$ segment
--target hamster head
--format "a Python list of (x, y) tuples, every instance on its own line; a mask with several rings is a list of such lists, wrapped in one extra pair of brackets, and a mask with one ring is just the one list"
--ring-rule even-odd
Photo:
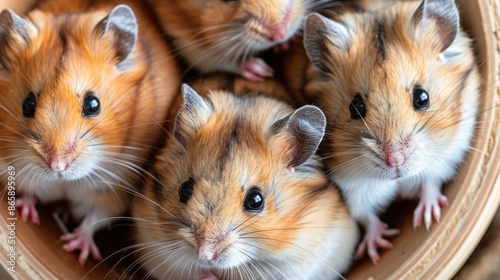
[(370, 13), (342, 15), (337, 23), (314, 13), (306, 19), (304, 42), (307, 54), (317, 68), (318, 78), (308, 90), (322, 107), (330, 122), (328, 147), (331, 154), (330, 163), (334, 177), (355, 178), (362, 176), (369, 178), (385, 179), (437, 177), (448, 180), (454, 173), (456, 167), (469, 147), (477, 112), (478, 80), (476, 66), (469, 39), (460, 31), (458, 11), (453, 1), (441, 1), (400, 2), (385, 9)]
[[(217, 64), (222, 64), (221, 57), (227, 63), (233, 64), (243, 61), (259, 52), (289, 40), (297, 31), (301, 27), (307, 11), (313, 9), (317, 4), (310, 0), (277, 0), (259, 1), (247, 0), (235, 1), (213, 0), (202, 0), (169, 1), (168, 5), (165, 1), (152, 0), (159, 6), (169, 10), (170, 18), (162, 19), (166, 21), (165, 26), (174, 37), (178, 39), (177, 45), (178, 49), (184, 56), (198, 67), (202, 69), (213, 66), (204, 65), (206, 61)], [(210, 60), (214, 55), (218, 60)]]
[[(159, 180), (150, 188), (154, 190), (152, 195), (160, 207), (153, 205), (138, 208), (133, 211), (149, 211), (154, 222), (165, 227), (142, 227), (138, 229), (148, 236), (146, 240), (152, 241), (164, 248), (165, 257), (154, 254), (164, 264), (172, 263), (168, 270), (151, 273), (165, 276), (176, 267), (175, 260), (184, 259), (187, 268), (217, 270), (218, 274), (231, 271), (234, 267), (254, 266), (256, 262), (261, 261), (315, 256), (308, 249), (318, 247), (319, 240), (316, 236), (326, 230), (333, 220), (334, 212), (324, 212), (319, 209), (333, 209), (332, 200), (321, 199), (323, 193), (331, 191), (316, 159), (312, 158), (323, 136), (326, 121), (322, 112), (314, 106), (305, 106), (294, 111), (288, 105), (266, 97), (242, 99), (221, 91), (212, 91), (205, 100), (184, 84), (184, 104), (177, 115), (174, 136), (157, 158), (154, 174)], [(146, 254), (144, 261), (147, 267), (150, 263)], [(278, 274), (271, 266), (272, 273)]]
[(35, 10), (24, 19), (8, 9), (0, 13), (0, 111), (0, 148), (0, 163), (19, 167), (19, 179), (33, 182), (58, 179), (73, 180), (84, 178), (93, 172), (97, 172), (122, 150), (127, 137), (127, 124), (132, 117), (132, 111), (137, 89), (146, 67), (138, 62), (133, 50), (137, 37), (137, 26), (134, 15), (127, 6), (118, 6), (108, 14), (99, 12), (91, 13), (56, 15)]
[[(299, 28), (305, 15), (307, 0), (263, 1), (226, 1), (216, 0), (196, 1), (190, 0), (189, 2), (199, 2), (195, 4), (200, 6), (202, 26), (208, 26), (207, 35), (221, 30), (226, 39), (237, 38), (241, 46), (249, 46), (249, 49), (261, 50), (266, 49), (281, 42), (288, 40)], [(221, 26), (219, 30), (212, 28), (217, 26)]]

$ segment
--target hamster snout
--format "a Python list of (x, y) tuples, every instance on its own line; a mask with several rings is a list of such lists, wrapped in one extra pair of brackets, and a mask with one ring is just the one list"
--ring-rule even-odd
[[(278, 43), (287, 40), (295, 32), (296, 24), (291, 20), (292, 6), (293, 3), (286, 3), (286, 1), (279, 7), (262, 7), (262, 10), (249, 12), (250, 16), (246, 24), (245, 29), (248, 30), (249, 36), (253, 33), (261, 36), (262, 38), (274, 43)], [(276, 9), (277, 13), (272, 11), (272, 9)]]

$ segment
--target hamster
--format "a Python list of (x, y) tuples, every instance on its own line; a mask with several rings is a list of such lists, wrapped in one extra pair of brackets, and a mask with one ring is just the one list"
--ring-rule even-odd
[(59, 200), (68, 200), (73, 217), (82, 222), (73, 232), (62, 236), (67, 251), (80, 250), (78, 261), (83, 265), (90, 255), (97, 260), (101, 258), (98, 248), (93, 240), (93, 232), (108, 225), (109, 217), (120, 215), (129, 207), (127, 192), (133, 192), (144, 168), (156, 146), (161, 143), (162, 129), (160, 123), (166, 119), (168, 108), (180, 86), (180, 71), (163, 40), (159, 39), (158, 32), (149, 21), (139, 1), (127, 3), (133, 8), (110, 1), (101, 1), (92, 6), (86, 1), (73, 1), (67, 6), (61, 5), (60, 1), (44, 1), (24, 18), (7, 9), (0, 13), (0, 140), (0, 180), (6, 183), (8, 165), (16, 169), (16, 190), (19, 194), (16, 203), (21, 218), (39, 224), (36, 202), (48, 203)]
[[(283, 82), (275, 78), (267, 78), (260, 81), (251, 81), (245, 78), (235, 74), (225, 73), (211, 73), (213, 74), (203, 75), (192, 80), (186, 80), (187, 83), (199, 94), (203, 96), (212, 90), (217, 89), (228, 91), (237, 96), (253, 96), (262, 95), (274, 98), (284, 102), (296, 108), (298, 104), (294, 98), (287, 90)], [(183, 101), (180, 96), (176, 98), (176, 105), (172, 106), (177, 109)], [(176, 111), (172, 110), (169, 120), (175, 118)]]
[(157, 156), (153, 171), (154, 179), (149, 179), (145, 186), (143, 198), (135, 197), (132, 204), (132, 214), (136, 223), (136, 251), (143, 266), (153, 277), (164, 279), (213, 279), (217, 277), (223, 279), (337, 279), (350, 264), (358, 236), (356, 222), (350, 218), (337, 189), (332, 187), (323, 173), (321, 163), (314, 154), (323, 136), (326, 122), (324, 115), (316, 106), (304, 106), (294, 111), (289, 105), (271, 98), (262, 96), (243, 98), (222, 90), (211, 90), (204, 99), (187, 85), (183, 85), (183, 103), (178, 112), (171, 137)]
[(273, 75), (273, 70), (260, 58), (254, 57), (260, 52), (275, 47), (286, 50), (288, 46), (288, 41), (301, 27), (306, 14), (329, 4), (330, 0), (269, 0), (265, 1), (245, 0), (238, 1), (216, 0), (149, 0), (157, 14), (160, 22), (175, 47), (175, 51), (190, 66), (204, 73), (219, 71), (226, 71), (242, 75), (251, 80), (256, 81)]
[(314, 65), (313, 75), (305, 88), (306, 95), (316, 102), (324, 111), (329, 123), (328, 137), (325, 141), (325, 157), (331, 180), (340, 187), (351, 215), (364, 226), (366, 233), (356, 253), (359, 258), (367, 252), (374, 263), (379, 260), (378, 248), (391, 248), (391, 243), (386, 239), (399, 233), (396, 229), (391, 229), (377, 217), (396, 198), (420, 198), (412, 220), (416, 228), (424, 223), (427, 230), (431, 227), (433, 219), (439, 222), (441, 218), (441, 208), (449, 203), (441, 191), (442, 184), (453, 178), (471, 145), (477, 115), (480, 80), (470, 40), (460, 28), (458, 10), (453, 0), (398, 2), (391, 6), (377, 11), (362, 13), (345, 13), (336, 22), (317, 14), (312, 14), (306, 19), (304, 35), (304, 46), (308, 56)]

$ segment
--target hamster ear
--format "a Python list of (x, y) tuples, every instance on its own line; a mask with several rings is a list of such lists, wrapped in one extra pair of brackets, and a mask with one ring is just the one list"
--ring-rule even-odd
[(136, 43), (138, 35), (138, 26), (136, 18), (132, 10), (126, 5), (118, 5), (103, 19), (97, 24), (96, 29), (97, 34), (104, 35), (108, 34), (112, 36), (113, 44), (116, 50), (116, 55), (120, 63), (128, 57)]
[(328, 62), (331, 55), (329, 51), (334, 50), (343, 53), (347, 53), (349, 50), (351, 42), (351, 36), (348, 29), (342, 24), (329, 19), (317, 13), (313, 13), (307, 16), (304, 31), (304, 45), (307, 55), (313, 64), (321, 70), (325, 72), (331, 72), (325, 62)]
[(428, 43), (430, 38), (430, 43), (435, 44), (440, 50), (441, 53), (450, 46), (454, 40), (459, 30), (459, 21), (460, 21), (458, 9), (453, 0), (423, 0), (411, 17), (409, 34), (416, 42), (424, 41)]
[(19, 16), (10, 9), (4, 9), (0, 14), (0, 65), (1, 63), (0, 70), (3, 68), (8, 69), (9, 62), (7, 56), (9, 48), (19, 48), (20, 46), (27, 45), (31, 41), (30, 36), (30, 29), (34, 29), (33, 28), (32, 24)]
[(190, 139), (200, 127), (207, 123), (212, 113), (212, 107), (194, 90), (188, 84), (183, 84), (182, 87), (183, 102), (177, 114), (175, 121), (173, 132), (174, 137), (185, 147)]
[[(290, 115), (274, 123), (271, 127), (271, 136), (277, 135), (279, 139), (285, 140), (286, 145), (288, 145), (288, 149), (283, 149), (282, 145), (275, 146), (277, 151), (288, 153), (284, 156), (288, 157), (289, 163), (289, 167), (294, 167), (300, 165), (308, 160), (317, 150), (319, 145), (322, 140), (325, 133), (326, 121), (324, 113), (317, 107), (311, 105), (307, 105), (298, 109)], [(280, 141), (279, 143), (284, 143)]]

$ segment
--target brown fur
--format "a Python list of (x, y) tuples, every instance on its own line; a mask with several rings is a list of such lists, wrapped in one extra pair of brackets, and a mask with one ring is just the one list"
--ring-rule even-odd
[[(437, 40), (435, 33), (426, 33), (422, 43), (415, 43), (407, 34), (407, 24), (409, 15), (416, 6), (415, 1), (396, 5), (376, 14), (347, 14), (341, 19), (357, 26), (359, 32), (353, 37), (349, 54), (338, 52), (334, 49), (329, 49), (332, 59), (329, 64), (332, 75), (331, 79), (309, 83), (305, 90), (307, 95), (322, 105), (326, 115), (334, 123), (332, 146), (335, 152), (347, 151), (353, 147), (342, 145), (353, 131), (362, 131), (366, 129), (363, 123), (350, 120), (349, 105), (355, 95), (361, 93), (364, 97), (367, 110), (365, 121), (381, 143), (385, 143), (403, 138), (402, 132), (406, 133), (414, 127), (427, 123), (431, 134), (442, 142), (450, 141), (455, 135), (458, 124), (462, 118), (461, 107), (469, 101), (473, 102), (475, 91), (478, 84), (476, 67), (471, 49), (467, 49), (463, 57), (468, 60), (450, 61), (450, 66), (441, 67), (437, 59), (441, 49), (432, 43)], [(420, 84), (430, 93), (431, 107), (424, 113), (415, 111), (412, 106), (411, 94), (415, 82)], [(382, 22), (386, 27), (393, 26), (384, 33), (384, 39), (387, 58), (382, 58), (375, 41), (366, 38), (374, 38), (369, 34), (377, 34), (374, 24), (369, 24), (377, 21)], [(348, 160), (350, 156), (331, 158), (334, 165)]]
[[(258, 263), (262, 259), (277, 261), (282, 258), (288, 258), (293, 263), (298, 259), (309, 263), (325, 243), (323, 239), (333, 227), (337, 230), (346, 230), (344, 247), (337, 257), (339, 261), (348, 259), (355, 241), (355, 224), (350, 220), (336, 189), (330, 188), (316, 158), (297, 168), (295, 172), (289, 173), (289, 140), (283, 135), (270, 135), (270, 125), (294, 111), (283, 103), (261, 96), (245, 98), (239, 98), (222, 91), (210, 91), (206, 98), (214, 109), (212, 115), (193, 136), (184, 149), (174, 140), (169, 139), (165, 148), (159, 155), (154, 169), (162, 186), (152, 180), (148, 182), (144, 195), (153, 199), (159, 206), (145, 199), (134, 199), (133, 215), (141, 219), (136, 230), (139, 244), (150, 241), (173, 240), (180, 238), (192, 246), (182, 245), (189, 254), (196, 254), (196, 236), (217, 240), (223, 236), (220, 246), (224, 247), (232, 243), (250, 242), (261, 249), (256, 259), (248, 262)], [(265, 209), (260, 213), (252, 214), (242, 210), (247, 190), (253, 186), (260, 187), (265, 198)], [(179, 202), (179, 186), (191, 177), (195, 180), (194, 194), (186, 205)], [(151, 269), (164, 258), (150, 260), (146, 254), (155, 247), (140, 251), (145, 265)], [(160, 223), (166, 226), (162, 229), (149, 224)], [(159, 268), (153, 275), (161, 275), (163, 268)], [(275, 269), (270, 268), (272, 274), (265, 277), (274, 277)], [(259, 276), (251, 273), (250, 278)], [(182, 227), (180, 220), (187, 225)], [(223, 273), (215, 269), (216, 274)], [(334, 267), (340, 264), (330, 264)]]
[[(232, 31), (232, 36), (242, 33), (247, 40), (238, 48), (243, 49), (247, 48), (251, 51), (246, 55), (250, 57), (257, 52), (272, 47), (267, 38), (274, 32), (257, 24), (247, 22), (251, 15), (261, 18), (266, 26), (274, 26), (280, 23), (286, 15), (283, 0), (261, 1), (245, 0), (232, 3), (219, 0), (208, 0), (204, 1), (190, 0), (182, 1), (172, 0), (168, 1), (162, 0), (149, 0), (158, 14), (158, 18), (167, 34), (171, 38), (176, 51), (182, 58), (188, 62), (189, 66), (205, 72), (221, 70), (237, 72), (235, 62), (242, 59), (243, 53), (239, 55), (230, 54), (232, 48), (238, 44), (227, 39), (221, 44), (218, 40), (222, 35)], [(311, 1), (301, 0), (295, 0), (290, 12), (288, 29), (301, 23)], [(265, 47), (257, 47), (256, 44), (265, 44)]]
[[(162, 137), (161, 123), (165, 120), (169, 106), (178, 90), (180, 79), (179, 69), (170, 55), (168, 46), (162, 41), (140, 1), (100, 1), (90, 6), (90, 1), (67, 1), (67, 6), (56, 1), (43, 1), (25, 18), (32, 23), (28, 45), (18, 35), (8, 42), (4, 42), (2, 58), (10, 72), (0, 76), (0, 104), (5, 107), (0, 115), (0, 165), (15, 165), (17, 170), (27, 167), (26, 171), (18, 176), (18, 192), (37, 194), (38, 188), (46, 188), (48, 194), (39, 199), (46, 202), (63, 198), (70, 200), (72, 213), (78, 219), (89, 213), (89, 208), (102, 210), (110, 215), (119, 215), (126, 207), (126, 199), (120, 188), (137, 188), (140, 169), (145, 166), (153, 151), (153, 147), (159, 145)], [(111, 37), (99, 37), (94, 28), (116, 5), (125, 2), (132, 7), (139, 23), (139, 38), (130, 56), (134, 62), (120, 71), (116, 71), (117, 55)], [(80, 165), (107, 158), (99, 166), (117, 176), (110, 176), (101, 170), (94, 170), (78, 181), (62, 180), (57, 185), (43, 177), (55, 174), (47, 166), (47, 160), (54, 155), (68, 158), (78, 171)], [(85, 93), (91, 89), (100, 100), (101, 112), (96, 118), (83, 118), (82, 105)], [(30, 91), (36, 95), (37, 107), (34, 118), (23, 118), (22, 103)], [(36, 172), (30, 172), (32, 163), (39, 168)], [(108, 154), (102, 155), (94, 150), (100, 148)], [(122, 163), (129, 164), (133, 168), (123, 167)], [(81, 193), (69, 194), (69, 190)]]

